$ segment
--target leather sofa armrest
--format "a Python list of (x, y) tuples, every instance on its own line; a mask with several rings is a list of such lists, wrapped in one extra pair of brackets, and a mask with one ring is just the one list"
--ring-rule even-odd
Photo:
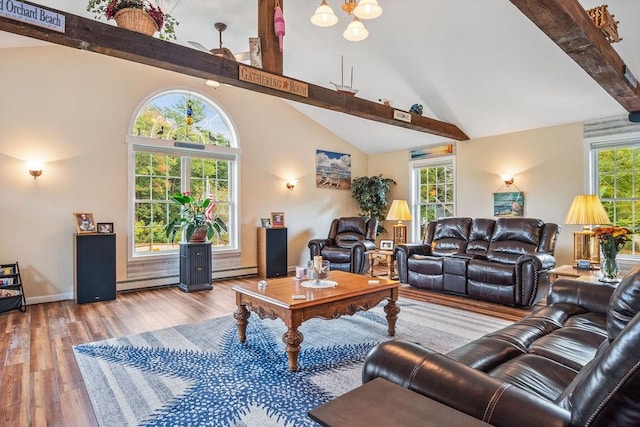
[(358, 274), (365, 274), (370, 267), (368, 252), (375, 250), (375, 242), (370, 240), (360, 240), (353, 244), (351, 248), (351, 263), (350, 272)]
[(516, 303), (525, 306), (531, 306), (541, 300), (547, 292), (550, 284), (547, 272), (555, 266), (556, 262), (555, 258), (550, 254), (542, 252), (532, 252), (521, 256), (516, 260), (515, 269), (515, 289)]
[(424, 255), (431, 255), (431, 246), (417, 243), (412, 244), (399, 245), (395, 247), (394, 252), (397, 264), (398, 280), (404, 284), (408, 283), (408, 260), (413, 254)]
[(313, 257), (321, 254), (321, 250), (326, 246), (330, 246), (332, 242), (331, 239), (313, 239), (308, 242), (308, 247), (310, 251), (310, 259), (313, 259)]
[(571, 419), (570, 412), (551, 402), (509, 384), (497, 380), (479, 371), (462, 364), (446, 356), (435, 352), (418, 344), (400, 340), (391, 340), (374, 347), (368, 355), (363, 370), (363, 384), (377, 377), (381, 377), (495, 426), (512, 427), (516, 418), (518, 427), (551, 426), (569, 426)]
[(603, 314), (607, 313), (611, 296), (615, 289), (613, 286), (607, 286), (602, 284), (592, 283), (570, 279), (558, 279), (552, 285), (551, 290), (547, 298), (547, 305), (558, 303), (567, 303), (579, 306), (589, 311)]

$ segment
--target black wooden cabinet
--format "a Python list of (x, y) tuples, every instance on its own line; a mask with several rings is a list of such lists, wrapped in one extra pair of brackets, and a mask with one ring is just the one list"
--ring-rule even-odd
[(278, 277), (287, 275), (287, 228), (263, 228), (258, 228), (258, 276), (267, 278)]
[(212, 273), (211, 242), (204, 243), (180, 243), (180, 279), (179, 288), (183, 291), (187, 292), (212, 289)]
[(98, 234), (75, 234), (74, 243), (74, 287), (77, 304), (89, 303), (99, 301), (112, 300), (116, 299), (116, 235), (111, 233), (102, 233)]

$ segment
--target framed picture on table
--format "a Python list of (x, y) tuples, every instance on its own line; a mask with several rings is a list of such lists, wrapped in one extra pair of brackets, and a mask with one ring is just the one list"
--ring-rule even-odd
[(89, 212), (74, 212), (73, 215), (75, 220), (76, 230), (78, 234), (89, 233), (96, 233), (96, 227), (93, 214)]
[(97, 229), (98, 233), (113, 233), (113, 229), (114, 229), (113, 223), (97, 223)]
[(284, 221), (284, 212), (271, 212), (271, 227), (274, 228), (284, 228), (285, 224)]
[(386, 240), (382, 239), (384, 240), (380, 240), (380, 250), (385, 250), (389, 251), (393, 250), (394, 246), (394, 241), (392, 240)]

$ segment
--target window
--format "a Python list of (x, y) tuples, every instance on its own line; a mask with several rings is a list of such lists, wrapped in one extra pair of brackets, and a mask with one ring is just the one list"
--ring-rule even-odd
[(212, 197), (215, 204), (215, 213), (222, 218), (228, 228), (228, 232), (212, 237), (212, 250), (235, 249), (237, 238), (236, 199), (238, 154), (235, 133), (227, 117), (217, 105), (203, 96), (182, 90), (173, 90), (154, 96), (139, 109), (134, 121), (131, 134), (128, 138), (131, 148), (132, 163), (131, 196), (133, 205), (131, 220), (133, 257), (174, 254), (178, 251), (178, 236), (175, 243), (165, 236), (164, 228), (169, 219), (179, 214), (180, 206), (172, 201), (172, 195), (188, 191), (197, 198)]
[(446, 158), (440, 158), (429, 161), (416, 162), (413, 166), (414, 210), (411, 215), (420, 220), (414, 222), (414, 235), (419, 236), (420, 240), (424, 235), (425, 227), (431, 221), (441, 218), (454, 216), (455, 178), (454, 173), (453, 158), (450, 157)]
[[(640, 223), (640, 138), (632, 141), (601, 143), (592, 143), (591, 148), (591, 162), (592, 164), (594, 193), (598, 194), (613, 224), (630, 228), (634, 233), (638, 232)], [(634, 236), (633, 244), (627, 243), (620, 253), (624, 255), (638, 255), (638, 245), (637, 240)]]

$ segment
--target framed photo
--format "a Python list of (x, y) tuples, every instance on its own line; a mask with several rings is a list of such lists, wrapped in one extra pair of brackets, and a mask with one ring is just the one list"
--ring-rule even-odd
[(276, 228), (282, 228), (285, 226), (284, 223), (284, 212), (271, 212), (271, 227)]
[(502, 192), (498, 193), (494, 193), (494, 217), (522, 217), (524, 213), (524, 196), (523, 192)]
[(78, 234), (89, 233), (96, 233), (96, 223), (95, 225), (93, 214), (88, 212), (74, 212), (73, 214), (75, 221), (76, 226), (76, 230)]
[(380, 239), (380, 250), (389, 250), (387, 251), (393, 250), (394, 246), (394, 241), (392, 240), (386, 240), (382, 239), (381, 241)]
[(270, 218), (261, 218), (261, 227), (266, 228), (271, 228), (271, 223)]
[(113, 223), (97, 223), (97, 227), (98, 233), (113, 233)]

